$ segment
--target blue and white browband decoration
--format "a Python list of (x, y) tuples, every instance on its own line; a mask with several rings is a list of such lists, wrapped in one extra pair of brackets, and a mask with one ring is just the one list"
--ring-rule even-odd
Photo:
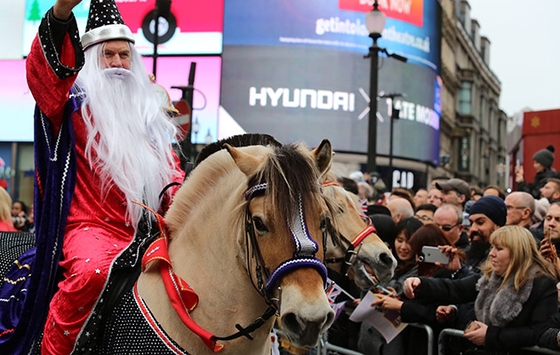
[(304, 219), (302, 202), (301, 201), (301, 196), (299, 196), (298, 201), (298, 208), (297, 212), (293, 217), (293, 219), (289, 225), (294, 242), (296, 245), (296, 249), (294, 254), (294, 258), (307, 257), (314, 257), (318, 250), (318, 245), (311, 237)]
[(291, 221), (288, 222), (292, 238), (295, 244), (296, 248), (292, 258), (283, 262), (272, 272), (267, 281), (266, 286), (267, 291), (271, 292), (280, 277), (291, 270), (303, 267), (311, 267), (316, 269), (322, 277), (325, 284), (327, 279), (327, 271), (323, 262), (315, 257), (318, 250), (318, 245), (310, 236), (304, 217), (301, 196), (299, 196), (298, 203), (298, 208)]
[(251, 200), (254, 196), (255, 193), (259, 192), (261, 193), (265, 191), (267, 187), (267, 183), (265, 182), (256, 185), (248, 189), (245, 193), (245, 200), (247, 201)]

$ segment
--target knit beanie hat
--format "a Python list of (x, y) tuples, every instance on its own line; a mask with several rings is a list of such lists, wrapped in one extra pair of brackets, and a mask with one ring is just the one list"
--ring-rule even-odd
[(497, 225), (501, 227), (505, 225), (506, 221), (507, 213), (507, 208), (505, 202), (500, 197), (494, 196), (488, 195), (490, 196), (485, 196), (476, 201), (471, 207), (469, 213), (471, 216), (475, 214), (483, 214), (491, 220)]
[(552, 166), (554, 159), (554, 150), (555, 152), (554, 146), (550, 145), (544, 149), (537, 151), (534, 155), (532, 160), (536, 161), (542, 165), (547, 168), (549, 168)]

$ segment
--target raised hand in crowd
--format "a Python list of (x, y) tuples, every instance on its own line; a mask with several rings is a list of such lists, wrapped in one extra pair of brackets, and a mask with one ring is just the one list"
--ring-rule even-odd
[(449, 259), (449, 262), (446, 264), (442, 264), (438, 262), (435, 263), (436, 266), (443, 267), (447, 269), (452, 272), (460, 270), (462, 266), (458, 248), (454, 247), (450, 245), (441, 245), (437, 247), (443, 252), (444, 252)]
[(556, 277), (559, 282), (560, 280), (560, 259), (558, 256), (556, 246), (555, 244), (551, 242), (550, 235), (550, 229), (545, 231), (545, 236), (540, 244), (539, 251), (542, 256), (547, 260), (552, 263), (556, 273)]
[(415, 294), (414, 292), (421, 282), (420, 278), (416, 277), (410, 277), (405, 280), (403, 286), (403, 291), (406, 297), (410, 299), (414, 299), (415, 298)]

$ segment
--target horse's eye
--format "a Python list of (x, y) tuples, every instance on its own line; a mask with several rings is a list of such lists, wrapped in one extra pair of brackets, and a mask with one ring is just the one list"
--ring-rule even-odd
[(260, 217), (253, 217), (253, 223), (255, 228), (257, 232), (262, 234), (267, 232), (269, 231), (267, 227), (263, 221)]

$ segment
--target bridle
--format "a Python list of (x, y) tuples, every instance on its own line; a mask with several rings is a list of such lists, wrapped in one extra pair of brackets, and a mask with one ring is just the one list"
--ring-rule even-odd
[[(327, 279), (327, 271), (324, 262), (316, 257), (318, 246), (309, 234), (305, 220), (301, 196), (299, 196), (297, 213), (287, 222), (290, 229), (292, 239), (296, 247), (292, 257), (282, 262), (271, 272), (267, 268), (260, 249), (256, 236), (252, 217), (247, 203), (245, 222), (247, 256), (247, 270), (255, 288), (263, 297), (269, 306), (279, 310), (279, 299), (273, 297), (273, 292), (279, 280), (287, 273), (298, 268), (313, 268), (317, 270), (323, 279), (324, 284), (326, 287)], [(267, 183), (260, 183), (248, 189), (244, 196), (248, 203), (253, 198), (264, 194), (267, 188)], [(323, 240), (324, 252), (326, 251), (326, 247), (327, 229), (325, 228), (322, 236)], [(251, 261), (254, 260), (255, 266), (255, 276), (252, 275)]]
[[(184, 325), (202, 339), (205, 345), (215, 352), (221, 351), (225, 346), (224, 344), (217, 344), (217, 340), (224, 341), (232, 340), (243, 336), (253, 341), (252, 333), (261, 327), (273, 316), (279, 313), (280, 298), (273, 298), (273, 292), (279, 280), (287, 273), (298, 268), (315, 268), (322, 277), (325, 288), (327, 284), (327, 271), (323, 261), (317, 258), (318, 244), (310, 237), (305, 220), (301, 196), (299, 196), (297, 213), (291, 219), (287, 221), (296, 249), (292, 257), (281, 263), (271, 272), (267, 268), (257, 240), (252, 216), (249, 209), (249, 201), (256, 196), (264, 194), (267, 188), (267, 183), (260, 183), (248, 189), (245, 193), (247, 204), (245, 216), (245, 234), (247, 250), (247, 271), (253, 285), (265, 301), (268, 306), (261, 316), (246, 327), (236, 324), (237, 332), (228, 336), (217, 336), (210, 333), (201, 327), (191, 318), (190, 314), (198, 304), (198, 295), (190, 287), (187, 282), (174, 273), (168, 253), (168, 243), (169, 239), (165, 221), (161, 215), (145, 206), (157, 219), (160, 232), (160, 237), (151, 244), (144, 255), (142, 261), (142, 268), (145, 269), (148, 264), (156, 260), (160, 261), (159, 267), (161, 276), (172, 305)], [(327, 233), (326, 227), (322, 235), (324, 250), (326, 250), (326, 243)], [(255, 260), (255, 277), (252, 276), (251, 260)]]
[[(340, 257), (328, 258), (324, 259), (326, 264), (331, 264), (344, 263), (345, 269), (342, 273), (346, 274), (348, 268), (354, 264), (357, 259), (357, 256), (364, 240), (369, 234), (377, 232), (370, 218), (362, 212), (361, 216), (362, 220), (367, 224), (351, 241), (343, 235), (331, 225), (328, 227), (328, 232), (335, 246), (340, 245), (344, 250), (344, 256)], [(321, 187), (340, 186), (336, 181), (324, 181)], [(342, 246), (343, 243), (346, 246)]]

